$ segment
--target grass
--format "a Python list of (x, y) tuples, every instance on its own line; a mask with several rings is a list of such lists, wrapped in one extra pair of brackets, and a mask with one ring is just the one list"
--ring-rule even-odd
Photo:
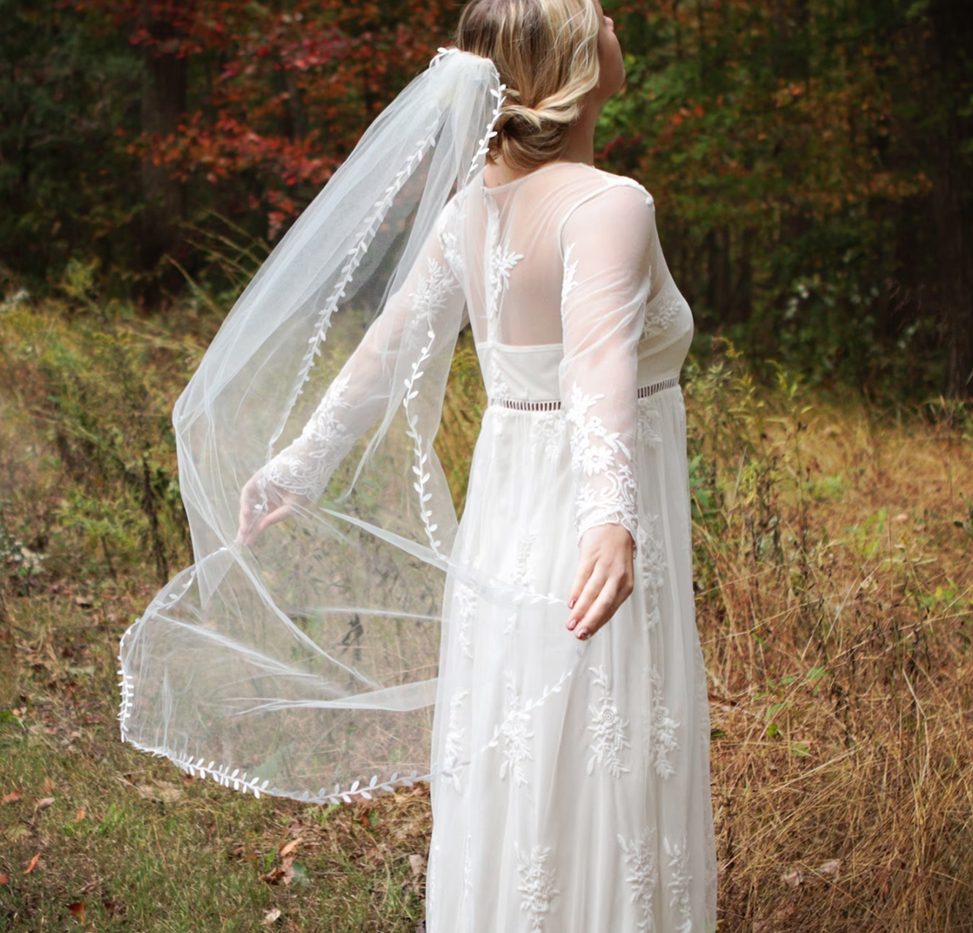
[[(720, 931), (929, 931), (973, 929), (973, 799), (969, 710), (973, 708), (973, 571), (973, 423), (965, 406), (940, 400), (880, 408), (849, 397), (813, 396), (781, 369), (776, 387), (758, 388), (728, 345), (703, 365), (692, 360), (685, 373), (699, 627), (710, 681), (713, 789), (720, 849)], [(191, 560), (181, 509), (168, 417), (176, 396), (212, 332), (212, 322), (188, 313), (177, 322), (135, 320), (125, 310), (15, 305), (0, 309), (0, 902), (2, 929), (414, 931), (421, 917), (429, 820), (428, 789), (423, 785), (354, 804), (312, 808), (295, 801), (251, 797), (194, 777), (118, 741), (117, 641), (166, 578)], [(483, 396), (468, 332), (460, 342), (437, 445), (459, 508)]]

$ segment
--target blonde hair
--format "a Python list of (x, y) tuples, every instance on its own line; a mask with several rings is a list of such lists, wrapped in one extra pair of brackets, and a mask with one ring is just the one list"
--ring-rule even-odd
[(488, 160), (495, 161), (499, 155), (507, 165), (529, 171), (560, 156), (566, 147), (568, 127), (580, 117), (585, 96), (599, 81), (598, 37), (601, 25), (593, 0), (471, 0), (462, 8), (454, 43), (461, 50), (492, 58), (506, 87), (505, 100), (494, 127), (498, 133), (489, 142)]

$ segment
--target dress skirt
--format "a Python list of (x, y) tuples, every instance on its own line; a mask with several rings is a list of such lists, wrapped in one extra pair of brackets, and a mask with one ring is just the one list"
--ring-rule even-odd
[(638, 530), (634, 590), (605, 626), (584, 642), (567, 629), (567, 598), (576, 573), (579, 550), (573, 515), (576, 487), (563, 411), (516, 407), (495, 399), (487, 406), (473, 453), (467, 497), (453, 551), (460, 565), (533, 596), (514, 603), (450, 572), (444, 589), (444, 625), (433, 739), (433, 761), (456, 762), (455, 769), (431, 782), (433, 825), (426, 884), (426, 933), (602, 933), (712, 931), (716, 926), (716, 857), (709, 770), (710, 729), (705, 669), (695, 622), (685, 412), (679, 378), (670, 376), (639, 389), (637, 438)]

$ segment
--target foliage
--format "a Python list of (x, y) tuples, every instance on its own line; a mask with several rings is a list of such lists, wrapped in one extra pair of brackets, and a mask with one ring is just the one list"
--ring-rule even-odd
[[(973, 8), (943, 0), (884, 0), (866, 5), (832, 0), (702, 0), (698, 2), (607, 0), (626, 59), (627, 89), (607, 102), (598, 127), (596, 161), (607, 169), (638, 178), (655, 194), (664, 249), (703, 335), (728, 335), (750, 358), (761, 381), (774, 378), (769, 359), (786, 359), (814, 385), (848, 385), (873, 394), (968, 393), (973, 381), (972, 246), (962, 227), (973, 203)], [(0, 219), (0, 282), (42, 293), (72, 265), (93, 266), (102, 292), (152, 303), (180, 297), (188, 287), (223, 315), (255, 266), (334, 171), (381, 109), (452, 35), (460, 7), (443, 1), (342, 4), (335, 0), (237, 3), (226, 0), (49, 0), (27, 5), (0, 0), (0, 51), (11, 66), (0, 73), (0, 192), (9, 208)]]

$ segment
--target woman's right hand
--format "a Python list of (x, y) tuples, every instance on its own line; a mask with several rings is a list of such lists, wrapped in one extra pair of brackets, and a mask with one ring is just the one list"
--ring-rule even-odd
[(295, 513), (296, 507), (308, 504), (308, 499), (303, 495), (279, 488), (270, 483), (267, 484), (267, 513), (260, 512), (260, 493), (258, 485), (260, 470), (247, 481), (241, 492), (238, 525), (238, 529), (234, 543), (251, 546), (263, 530), (273, 524)]
[(634, 589), (634, 542), (628, 530), (618, 523), (591, 526), (581, 537), (578, 571), (567, 604), (574, 611), (566, 626), (580, 639), (588, 638), (607, 622)]

